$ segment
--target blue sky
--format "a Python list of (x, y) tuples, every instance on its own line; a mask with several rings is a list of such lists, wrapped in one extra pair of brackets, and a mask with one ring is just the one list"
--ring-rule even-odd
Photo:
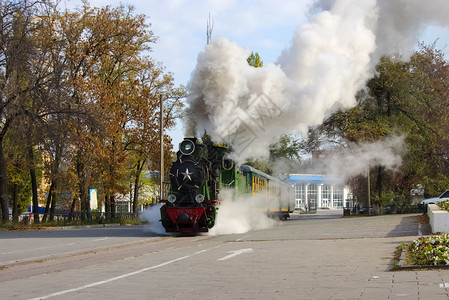
[[(203, 50), (206, 43), (206, 29), (209, 13), (213, 24), (212, 37), (225, 37), (231, 41), (237, 42), (241, 47), (248, 48), (259, 53), (265, 64), (276, 61), (283, 49), (288, 48), (296, 28), (307, 20), (307, 15), (311, 0), (284, 0), (280, 1), (266, 0), (126, 0), (90, 0), (91, 6), (103, 6), (108, 5), (115, 6), (121, 3), (125, 5), (131, 5), (135, 7), (135, 12), (149, 16), (151, 27), (155, 35), (159, 37), (157, 44), (153, 45), (153, 51), (151, 55), (155, 60), (162, 62), (168, 71), (174, 74), (176, 84), (187, 84), (191, 73), (195, 67), (198, 54)], [(439, 38), (437, 48), (448, 51), (449, 32), (447, 28), (433, 26), (428, 28), (422, 36), (421, 40), (430, 43)], [(169, 133), (172, 137), (176, 150), (178, 142), (182, 141), (184, 131), (183, 126), (179, 125), (175, 130)], [(73, 8), (82, 4), (80, 0), (61, 0), (61, 7)]]
[[(125, 5), (131, 5), (135, 7), (135, 12), (149, 16), (151, 27), (155, 35), (159, 37), (157, 44), (153, 45), (153, 52), (151, 56), (165, 65), (167, 70), (175, 74), (176, 84), (186, 84), (196, 64), (197, 55), (203, 50), (206, 43), (206, 30), (209, 13), (213, 22), (213, 37), (225, 37), (232, 41), (236, 41), (241, 47), (248, 47), (258, 52), (265, 62), (275, 62), (283, 48), (287, 47), (297, 26), (305, 21), (305, 16), (309, 1), (287, 0), (280, 1), (264, 0), (260, 1), (248, 0), (143, 0), (90, 0), (91, 6), (103, 6), (108, 5), (115, 6), (121, 3)], [(63, 0), (60, 7), (72, 8), (81, 4), (81, 0)]]

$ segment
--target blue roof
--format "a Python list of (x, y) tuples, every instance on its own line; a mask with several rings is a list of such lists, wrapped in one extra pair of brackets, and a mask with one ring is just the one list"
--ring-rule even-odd
[(301, 184), (303, 183), (320, 184), (345, 184), (345, 178), (340, 177), (336, 177), (321, 175), (313, 175), (305, 174), (303, 175), (291, 175), (287, 180), (287, 182), (293, 183), (297, 183)]

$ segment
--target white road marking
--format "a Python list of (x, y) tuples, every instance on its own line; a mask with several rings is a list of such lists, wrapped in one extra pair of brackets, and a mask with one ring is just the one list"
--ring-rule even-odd
[(245, 235), (247, 236), (244, 236), (238, 239), (236, 239), (237, 242), (241, 241), (247, 238), (249, 235)]
[(101, 241), (109, 239), (108, 237), (103, 237), (105, 238), (101, 238), (93, 240), (94, 241)]
[(247, 249), (242, 249), (234, 251), (230, 251), (227, 253), (232, 253), (224, 257), (217, 259), (218, 260), (226, 260), (236, 256), (244, 253), (248, 253), (253, 252), (253, 249), (251, 248), (245, 248)]
[(46, 299), (57, 296), (86, 289), (92, 287), (97, 286), (125, 278), (151, 270), (159, 268), (181, 260), (192, 257), (193, 256), (216, 248), (218, 247), (207, 249), (195, 252), (193, 254), (177, 258), (157, 265), (145, 268), (118, 276), (114, 277), (104, 280), (85, 285), (75, 288), (69, 289), (54, 293), (48, 295), (30, 299), (31, 300)]

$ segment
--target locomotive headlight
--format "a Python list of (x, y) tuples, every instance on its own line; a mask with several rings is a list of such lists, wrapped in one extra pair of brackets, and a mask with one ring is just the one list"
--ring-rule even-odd
[(173, 194), (169, 194), (167, 200), (169, 201), (167, 202), (174, 203), (176, 200), (176, 196)]
[(185, 155), (189, 155), (193, 153), (195, 149), (195, 144), (192, 142), (194, 141), (188, 140), (187, 139), (180, 143), (179, 149), (181, 153)]
[(202, 203), (204, 200), (204, 196), (201, 194), (197, 194), (195, 198), (195, 199), (198, 203)]

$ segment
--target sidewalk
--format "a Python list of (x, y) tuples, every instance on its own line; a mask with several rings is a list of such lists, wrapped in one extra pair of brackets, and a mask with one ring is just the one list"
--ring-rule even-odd
[[(298, 215), (292, 217), (297, 218), (308, 218), (301, 224), (303, 229), (310, 232), (310, 239), (306, 235), (307, 240), (300, 244), (296, 250), (309, 257), (309, 261), (302, 267), (298, 279), (305, 291), (300, 299), (449, 299), (449, 269), (391, 271), (393, 254), (396, 248), (402, 243), (409, 243), (421, 235), (427, 235), (431, 233), (429, 225), (417, 223), (419, 214), (411, 215), (390, 215), (367, 217), (358, 217), (340, 218), (343, 214), (342, 210), (318, 210), (316, 216)], [(327, 257), (322, 253), (329, 253), (333, 258)], [(328, 240), (323, 232), (327, 232)], [(320, 250), (323, 246), (327, 251)]]

